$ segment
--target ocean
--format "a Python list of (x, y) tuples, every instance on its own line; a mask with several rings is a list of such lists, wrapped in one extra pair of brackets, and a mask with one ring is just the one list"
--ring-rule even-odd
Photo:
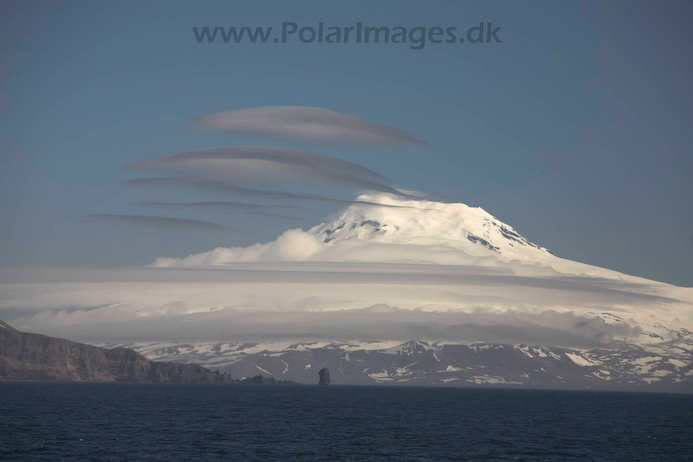
[(44, 383), (0, 383), (0, 460), (5, 461), (93, 461), (154, 460), (159, 461), (254, 460), (279, 461), (337, 461), (540, 460), (657, 460), (693, 460), (693, 395), (571, 391), (364, 386), (185, 385)]

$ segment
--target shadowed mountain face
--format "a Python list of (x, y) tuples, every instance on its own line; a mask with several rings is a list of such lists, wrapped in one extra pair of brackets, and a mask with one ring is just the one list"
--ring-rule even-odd
[(151, 361), (131, 349), (125, 348), (106, 349), (42, 335), (20, 332), (0, 320), (0, 380), (49, 380), (72, 381), (105, 381), (167, 383), (220, 383), (232, 381), (225, 375), (211, 371), (195, 364), (183, 364)]

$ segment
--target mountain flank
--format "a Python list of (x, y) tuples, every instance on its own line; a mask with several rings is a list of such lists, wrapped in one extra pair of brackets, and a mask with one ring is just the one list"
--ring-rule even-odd
[(51, 381), (167, 383), (290, 383), (259, 376), (238, 380), (231, 379), (229, 375), (210, 370), (195, 364), (152, 361), (129, 348), (116, 348), (108, 349), (38, 334), (21, 332), (0, 320), (0, 380), (28, 380)]

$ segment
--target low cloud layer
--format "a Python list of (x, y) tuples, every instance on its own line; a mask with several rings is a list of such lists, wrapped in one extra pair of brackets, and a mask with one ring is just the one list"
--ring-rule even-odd
[(642, 328), (631, 321), (610, 324), (601, 319), (572, 312), (561, 313), (551, 310), (532, 312), (514, 309), (486, 312), (480, 311), (458, 312), (425, 311), (418, 309), (403, 309), (383, 304), (370, 307), (321, 312), (293, 311), (263, 311), (233, 308), (184, 315), (185, 303), (174, 303), (167, 304), (168, 315), (131, 319), (96, 320), (90, 325), (51, 324), (43, 327), (42, 322), (52, 321), (69, 312), (74, 316), (81, 314), (72, 309), (56, 313), (24, 313), (24, 317), (0, 308), (0, 316), (12, 315), (16, 323), (31, 323), (33, 328), (56, 335), (92, 341), (135, 340), (162, 341), (228, 340), (239, 342), (340, 340), (403, 341), (412, 339), (448, 342), (524, 343), (533, 345), (583, 347), (606, 346), (635, 339), (642, 334)]
[(0, 317), (21, 329), (82, 340), (188, 340), (219, 339), (258, 341), (278, 339), (416, 339), (589, 346), (629, 340), (649, 332), (667, 333), (660, 326), (690, 326), (693, 320), (691, 293), (685, 289), (587, 277), (517, 276), (507, 268), (402, 264), (293, 262), (233, 264), (223, 269), (38, 269), (0, 268)]
[(404, 144), (427, 145), (413, 133), (323, 108), (302, 106), (269, 106), (221, 112), (193, 119), (194, 125), (205, 130), (218, 130), (294, 139), (311, 142), (334, 144), (368, 144), (391, 145)]

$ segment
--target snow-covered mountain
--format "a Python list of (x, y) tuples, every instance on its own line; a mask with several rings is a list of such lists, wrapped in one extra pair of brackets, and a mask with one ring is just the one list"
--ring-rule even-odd
[(158, 258), (150, 267), (193, 267), (224, 266), (232, 263), (274, 261), (303, 261), (413, 263), (509, 268), (514, 272), (539, 275), (556, 274), (586, 275), (616, 279), (644, 280), (608, 270), (559, 258), (547, 249), (528, 240), (510, 225), (503, 222), (479, 207), (470, 207), (462, 203), (450, 203), (404, 197), (385, 193), (361, 194), (353, 204), (324, 222), (306, 231), (290, 229), (274, 241), (243, 248), (220, 248), (182, 258)]
[[(364, 298), (363, 307), (383, 302), (393, 306), (440, 311), (519, 310), (536, 313), (546, 310), (575, 313), (602, 321), (609, 325), (630, 325), (636, 333), (622, 340), (638, 344), (674, 340), (693, 332), (693, 289), (682, 288), (560, 258), (547, 249), (528, 240), (512, 227), (480, 208), (458, 203), (448, 203), (399, 197), (390, 194), (377, 193), (360, 195), (354, 203), (325, 222), (306, 231), (291, 229), (274, 241), (243, 248), (221, 248), (180, 259), (159, 258), (152, 267), (196, 267), (240, 269), (249, 268), (245, 263), (292, 262), (292, 269), (301, 268), (306, 271), (345, 272), (373, 271), (418, 277), (417, 284), (436, 275), (447, 279), (457, 297), (441, 297), (441, 293), (405, 296), (405, 289), (390, 295), (384, 288)], [(335, 302), (321, 304), (321, 310), (353, 308), (357, 305)], [(358, 265), (353, 270), (348, 264)]]
[(182, 258), (158, 258), (150, 267), (101, 276), (105, 269), (78, 273), (70, 284), (60, 282), (66, 273), (42, 275), (34, 290), (22, 292), (23, 304), (88, 308), (38, 315), (15, 324), (22, 328), (77, 339), (79, 326), (87, 325), (110, 345), (128, 345), (151, 359), (195, 362), (232, 373), (235, 378), (262, 374), (311, 384), (318, 369), (328, 366), (334, 383), (374, 383), (444, 385), (505, 385), (539, 387), (644, 388), (667, 390), (690, 390), (693, 383), (693, 288), (682, 288), (564, 259), (523, 237), (519, 231), (478, 207), (378, 193), (361, 195), (348, 207), (310, 230), (290, 229), (273, 241), (245, 247), (220, 248)]

